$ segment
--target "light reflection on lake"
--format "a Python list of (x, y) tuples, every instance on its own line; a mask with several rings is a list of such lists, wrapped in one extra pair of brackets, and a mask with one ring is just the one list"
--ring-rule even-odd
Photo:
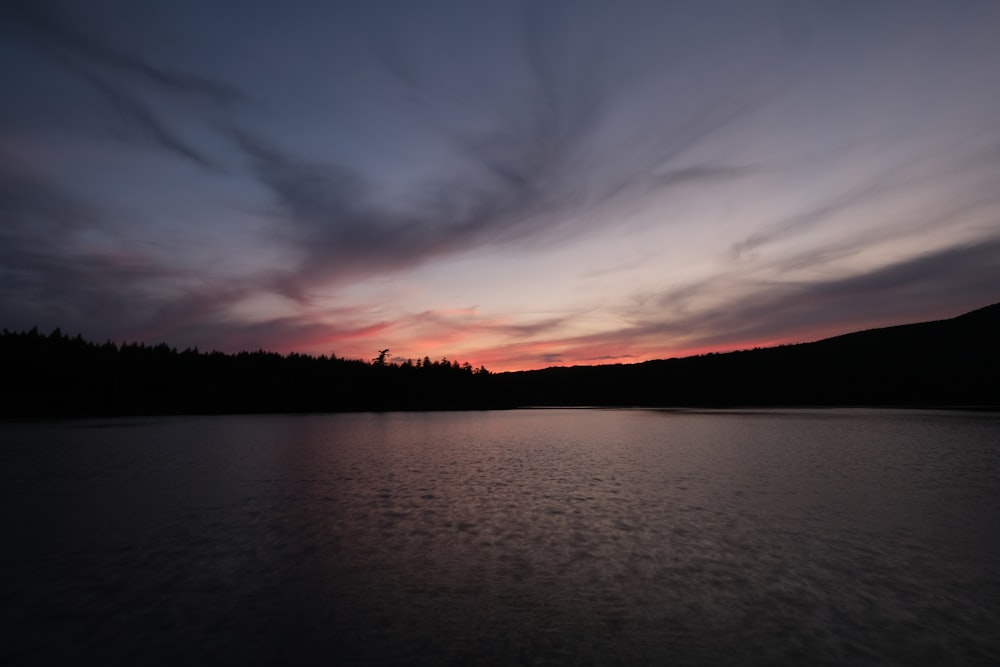
[(221, 663), (460, 664), (968, 664), (1000, 661), (1000, 414), (858, 410), (731, 411), (522, 410), (498, 412), (163, 418), (0, 425), (0, 498), (3, 502), (3, 623), (10, 637), (0, 645), (0, 661), (27, 664), (94, 660), (141, 664)]

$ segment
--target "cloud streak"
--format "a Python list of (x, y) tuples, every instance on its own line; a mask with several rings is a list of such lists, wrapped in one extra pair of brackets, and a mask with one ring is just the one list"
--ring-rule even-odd
[(54, 4), (36, 0), (14, 0), (7, 4), (7, 15), (26, 29), (30, 41), (39, 48), (58, 54), (60, 58), (70, 57), (114, 70), (165, 90), (175, 93), (198, 97), (211, 102), (222, 104), (232, 104), (244, 102), (246, 98), (239, 90), (224, 83), (194, 74), (157, 65), (133, 53), (111, 46), (108, 42), (91, 36), (74, 28), (66, 21), (61, 19)]
[(218, 169), (217, 164), (170, 126), (164, 115), (153, 110), (154, 106), (144, 101), (139, 90), (160, 95), (164, 99), (182, 99), (215, 109), (225, 109), (247, 102), (246, 97), (233, 86), (191, 73), (159, 66), (138, 55), (113, 46), (107, 41), (92, 36), (74, 27), (60, 16), (52, 4), (45, 2), (24, 2), (16, 0), (8, 5), (7, 12), (27, 44), (88, 83), (115, 111), (121, 122), (120, 127), (124, 135), (161, 148), (206, 169)]

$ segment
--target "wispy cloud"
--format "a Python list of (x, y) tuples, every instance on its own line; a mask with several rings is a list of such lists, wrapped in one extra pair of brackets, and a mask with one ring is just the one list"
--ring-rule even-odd
[(215, 103), (230, 104), (246, 101), (243, 93), (228, 84), (188, 72), (158, 65), (142, 57), (123, 49), (117, 48), (107, 41), (78, 29), (60, 16), (55, 4), (42, 0), (13, 0), (6, 4), (6, 14), (23, 27), (32, 43), (43, 50), (55, 52), (61, 57), (68, 56), (116, 71), (173, 93), (198, 97)]
[(167, 334), (179, 323), (209, 316), (246, 293), (251, 286), (227, 284), (223, 278), (208, 282), (192, 280), (193, 276), (136, 245), (121, 241), (114, 232), (111, 212), (62, 189), (38, 173), (0, 168), (0, 320), (12, 326), (59, 326), (97, 338)]
[(121, 135), (166, 150), (203, 168), (218, 169), (217, 163), (187, 140), (172, 125), (165, 115), (155, 110), (159, 105), (144, 101), (144, 96), (157, 95), (162, 99), (180, 99), (214, 109), (231, 107), (246, 101), (246, 97), (234, 87), (222, 82), (188, 72), (158, 65), (137, 54), (114, 46), (106, 39), (85, 32), (64, 19), (51, 3), (15, 0), (7, 6), (6, 14), (19, 29), (19, 33), (28, 45), (87, 82), (113, 109), (120, 120)]
[(6, 171), (0, 171), (0, 274), (0, 319), (13, 324), (42, 323), (83, 328), (88, 321), (103, 321), (118, 325), (133, 321), (137, 303), (143, 303), (142, 289), (137, 286), (142, 280), (166, 278), (171, 271), (132, 251), (109, 252), (80, 246), (79, 236), (83, 230), (92, 229), (102, 217), (99, 209), (64, 192), (45, 181), (24, 173)]
[(486, 246), (562, 243), (568, 235), (579, 239), (637, 200), (678, 186), (732, 182), (756, 171), (759, 166), (682, 158), (699, 143), (754, 113), (771, 93), (729, 91), (694, 108), (687, 116), (650, 119), (615, 149), (613, 160), (600, 151), (614, 118), (615, 92), (627, 93), (599, 67), (566, 67), (570, 61), (549, 38), (546, 14), (532, 4), (513, 40), (520, 45), (518, 75), (508, 88), (517, 94), (485, 107), (473, 100), (479, 89), (467, 90), (453, 105), (475, 110), (475, 122), (455, 124), (455, 118), (443, 117), (423, 95), (429, 85), (414, 70), (405, 43), (371, 43), (372, 56), (406, 92), (407, 112), (455, 154), (452, 163), (416, 185), (404, 199), (386, 203), (377, 185), (347, 162), (300, 157), (260, 131), (230, 125), (229, 134), (245, 154), (250, 172), (272, 197), (279, 238), (295, 250), (300, 261), (277, 279), (276, 289), (291, 297), (304, 300), (314, 287), (419, 266), (435, 259)]
[(131, 94), (123, 87), (115, 85), (95, 73), (77, 65), (69, 65), (69, 68), (75, 70), (99, 92), (118, 113), (127, 137), (137, 135), (143, 139), (179, 157), (189, 160), (199, 166), (208, 169), (217, 169), (217, 164), (167, 126), (166, 122), (138, 97)]

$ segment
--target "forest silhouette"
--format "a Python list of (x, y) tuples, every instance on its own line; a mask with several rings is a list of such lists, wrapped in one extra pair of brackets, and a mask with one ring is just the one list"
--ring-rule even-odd
[(389, 349), (377, 350), (372, 361), (260, 351), (229, 354), (138, 343), (95, 343), (55, 330), (50, 333), (4, 331), (0, 335), (0, 366), (4, 371), (0, 401), (0, 418), (52, 418), (138, 415), (488, 409), (540, 406), (732, 407), (799, 406), (935, 406), (1000, 407), (1000, 303), (951, 319), (862, 331), (815, 342), (629, 364), (545, 368), (541, 370), (497, 373), (447, 359), (393, 360)]

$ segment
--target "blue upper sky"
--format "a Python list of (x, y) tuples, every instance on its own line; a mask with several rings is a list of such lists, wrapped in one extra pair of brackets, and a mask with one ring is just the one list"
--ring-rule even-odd
[(93, 339), (134, 340), (230, 351), (260, 348), (366, 358), (386, 347), (397, 357), (449, 356), (498, 369), (645, 359), (814, 339), (860, 328), (950, 316), (1000, 300), (1000, 7), (995, 0), (760, 1), (231, 2), (12, 1), (0, 12), (0, 327), (61, 329)]

